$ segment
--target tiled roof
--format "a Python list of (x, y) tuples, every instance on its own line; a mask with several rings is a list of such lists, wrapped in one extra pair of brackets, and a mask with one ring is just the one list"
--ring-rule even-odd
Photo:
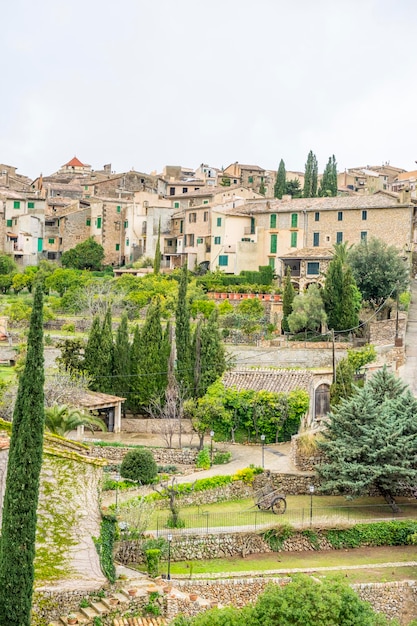
[(313, 376), (311, 372), (305, 370), (265, 369), (240, 369), (227, 372), (223, 375), (223, 384), (228, 388), (233, 387), (240, 391), (243, 390), (250, 390), (259, 391), (263, 390), (271, 392), (289, 392), (298, 389), (302, 389), (309, 391), (313, 383)]
[(305, 259), (309, 258), (320, 259), (329, 259), (333, 258), (334, 252), (331, 248), (315, 247), (310, 247), (312, 248), (305, 247), (307, 248), (297, 249), (290, 253), (281, 256), (278, 258), (284, 259), (288, 258), (295, 259)]
[(78, 158), (74, 156), (69, 162), (64, 165), (66, 168), (66, 166), (77, 167), (85, 167), (85, 166)]

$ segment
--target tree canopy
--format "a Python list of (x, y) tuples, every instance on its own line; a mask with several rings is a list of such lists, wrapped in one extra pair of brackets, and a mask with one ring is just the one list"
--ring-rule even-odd
[(311, 331), (319, 331), (322, 324), (326, 322), (327, 318), (324, 307), (323, 301), (319, 287), (313, 283), (305, 292), (296, 296), (292, 303), (292, 312), (287, 318), (290, 331), (294, 333), (304, 330)]
[(335, 155), (332, 155), (329, 159), (324, 170), (318, 193), (319, 196), (336, 196), (338, 187), (337, 178), (337, 165)]
[(327, 316), (327, 323), (329, 328), (339, 331), (355, 329), (359, 323), (359, 318), (358, 314), (361, 306), (361, 294), (357, 286), (350, 267), (347, 263), (343, 263), (343, 251), (339, 255), (338, 250), (341, 244), (336, 244), (335, 249), (335, 254), (329, 265), (326, 275), (325, 284), (323, 291), (323, 299)]
[(99, 270), (101, 269), (104, 256), (104, 248), (91, 237), (80, 243), (73, 248), (63, 253), (61, 258), (61, 262), (64, 267), (72, 268), (76, 269)]
[(373, 376), (362, 389), (358, 389), (350, 398), (342, 400), (338, 406), (329, 414), (325, 440), (319, 444), (327, 460), (317, 470), (322, 480), (321, 489), (325, 492), (335, 492), (351, 496), (359, 496), (368, 493), (372, 489), (376, 489), (396, 511), (395, 494), (399, 484), (415, 485), (417, 480), (417, 470), (415, 466), (415, 460), (417, 452), (417, 401), (407, 387), (393, 374), (385, 368)]
[(281, 158), (277, 172), (276, 181), (274, 187), (274, 197), (281, 199), (286, 192), (286, 174), (285, 163)]
[(364, 300), (369, 302), (375, 309), (381, 306), (388, 297), (394, 298), (408, 287), (409, 281), (409, 270), (398, 249), (376, 238), (371, 238), (370, 240), (364, 239), (349, 250), (348, 259), (351, 266), (353, 275)]
[(308, 198), (317, 197), (318, 175), (318, 164), (317, 159), (314, 153), (310, 149), (305, 166), (305, 170), (303, 192), (303, 197)]

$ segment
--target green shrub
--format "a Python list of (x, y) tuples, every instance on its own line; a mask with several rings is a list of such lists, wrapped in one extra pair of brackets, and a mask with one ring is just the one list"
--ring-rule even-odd
[(230, 462), (232, 457), (231, 453), (230, 451), (226, 451), (222, 452), (223, 451), (219, 451), (217, 452), (216, 452), (213, 458), (213, 465), (220, 464), (225, 464)]
[(148, 549), (145, 553), (147, 567), (147, 571), (148, 575), (152, 578), (156, 578), (159, 574), (159, 567), (161, 551), (158, 549)]
[(269, 546), (273, 551), (280, 551), (286, 539), (290, 538), (296, 531), (288, 524), (283, 524), (276, 528), (270, 529), (263, 533), (262, 536), (264, 540)]
[(75, 324), (73, 323), (66, 323), (62, 325), (61, 330), (69, 332), (75, 332)]
[(139, 482), (142, 484), (149, 484), (153, 482), (157, 475), (157, 465), (150, 450), (144, 448), (129, 451), (124, 458), (121, 465), (120, 472), (122, 477)]
[(158, 473), (173, 474), (177, 473), (177, 467), (174, 465), (167, 465), (165, 466), (158, 466)]
[(199, 452), (196, 459), (196, 467), (200, 469), (209, 469), (211, 465), (210, 460), (210, 454), (208, 448), (207, 449), (206, 447), (199, 451)]
[(107, 578), (112, 584), (116, 579), (116, 572), (113, 560), (113, 550), (116, 532), (116, 517), (108, 515), (110, 516), (103, 516), (100, 531), (100, 538), (93, 538), (99, 557), (102, 571)]

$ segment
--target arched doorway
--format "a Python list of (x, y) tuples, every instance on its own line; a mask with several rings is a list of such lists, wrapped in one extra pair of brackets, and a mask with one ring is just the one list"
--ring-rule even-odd
[(316, 420), (326, 416), (330, 409), (330, 387), (327, 383), (323, 383), (316, 388), (315, 393), (315, 406), (314, 419)]

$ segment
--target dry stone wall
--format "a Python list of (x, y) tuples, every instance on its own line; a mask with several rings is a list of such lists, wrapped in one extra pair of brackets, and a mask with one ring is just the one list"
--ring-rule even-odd
[[(194, 465), (198, 452), (197, 450), (184, 448), (180, 449), (152, 448), (151, 451), (157, 464), (160, 465)], [(90, 457), (106, 459), (115, 463), (121, 463), (125, 455), (134, 448), (130, 447), (102, 446), (90, 446), (89, 453)]]

